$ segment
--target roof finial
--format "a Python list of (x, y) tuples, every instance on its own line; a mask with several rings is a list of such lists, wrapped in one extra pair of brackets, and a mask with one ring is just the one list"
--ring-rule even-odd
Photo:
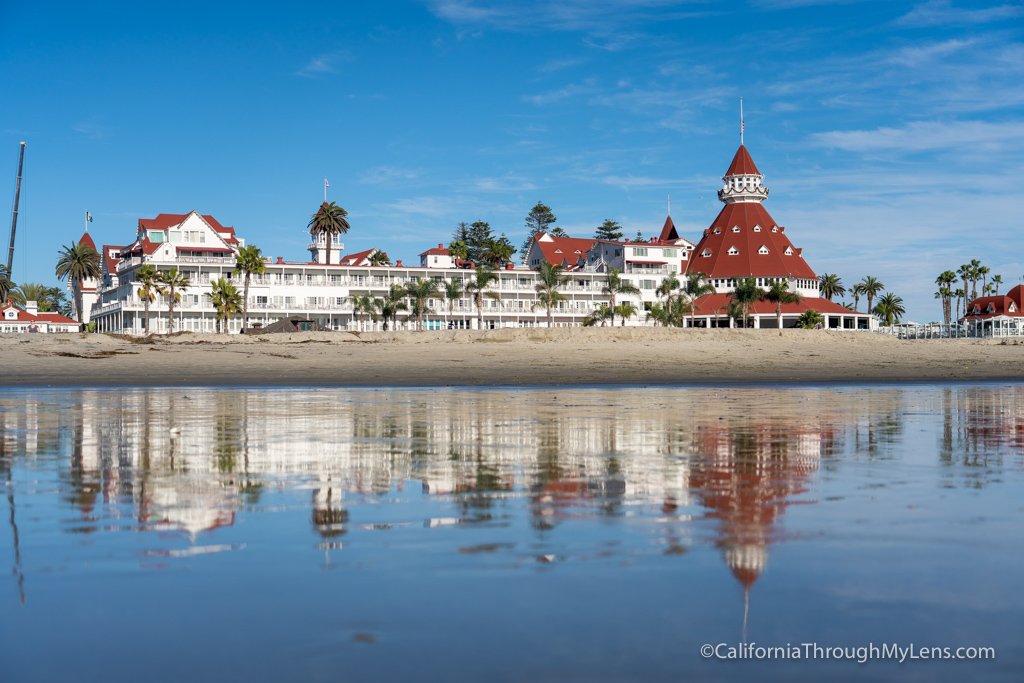
[(671, 216), (671, 203), (670, 194), (668, 194), (668, 216)]
[(741, 128), (741, 147), (744, 143), (744, 129), (745, 127), (743, 113), (743, 99), (741, 96), (740, 101)]

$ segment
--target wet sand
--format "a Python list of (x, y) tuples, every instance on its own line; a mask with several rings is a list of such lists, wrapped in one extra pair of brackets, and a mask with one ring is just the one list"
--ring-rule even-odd
[(0, 335), (3, 363), (0, 386), (263, 386), (422, 386), (654, 384), (862, 382), (1024, 381), (1024, 340), (898, 340), (886, 335), (852, 332), (786, 330), (781, 337), (775, 330), (689, 330), (654, 328), (580, 328), (473, 331), (343, 333), (303, 333), (246, 337), (187, 333), (144, 340), (102, 335)]

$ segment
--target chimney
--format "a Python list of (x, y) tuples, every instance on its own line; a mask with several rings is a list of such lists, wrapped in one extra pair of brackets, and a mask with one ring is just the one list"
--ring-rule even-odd
[(279, 256), (278, 255), (276, 262), (278, 264), (284, 264), (284, 260), (283, 257)]
[(38, 306), (37, 301), (26, 301), (26, 312), (32, 315), (36, 315), (38, 312)]
[(513, 270), (514, 266), (515, 265), (511, 262), (508, 262), (506, 265), (506, 270)]
[(439, 243), (438, 247), (439, 249), (443, 249), (443, 243)]
[(396, 267), (403, 267), (402, 262), (403, 261), (399, 259), (396, 263)]

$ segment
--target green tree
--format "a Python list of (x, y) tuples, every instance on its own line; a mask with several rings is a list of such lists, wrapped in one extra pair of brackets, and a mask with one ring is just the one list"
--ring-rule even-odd
[(776, 304), (777, 324), (779, 331), (779, 335), (782, 336), (783, 323), (782, 318), (782, 304), (798, 303), (801, 298), (799, 294), (789, 291), (789, 283), (787, 279), (773, 279), (768, 290), (763, 293), (762, 299), (770, 302)]
[(987, 293), (987, 279), (989, 274), (992, 270), (987, 266), (978, 265), (977, 272), (982, 279), (983, 286), (982, 289), (983, 293)]
[(398, 312), (408, 310), (408, 306), (405, 300), (407, 295), (404, 287), (396, 284), (392, 284), (388, 292), (383, 299), (377, 299), (379, 302), (378, 307), (384, 320), (384, 329), (388, 330), (388, 321), (390, 320), (392, 328), (396, 327)]
[[(228, 333), (228, 320), (234, 316), (240, 314), (244, 315), (243, 297), (229, 280), (224, 278), (220, 278), (211, 285), (211, 301), (216, 313), (217, 332)], [(243, 330), (245, 321), (243, 317)]]
[(939, 286), (939, 294), (943, 308), (944, 324), (951, 324), (952, 310), (952, 301), (953, 291), (952, 286), (957, 280), (957, 274), (951, 270), (946, 270), (939, 275), (935, 281)]
[(506, 263), (510, 262), (513, 255), (516, 251), (515, 247), (511, 244), (503, 233), (500, 238), (491, 240), (483, 255), (483, 260), (497, 268), (499, 268)]
[(0, 265), (0, 303), (4, 303), (8, 301), (8, 293), (17, 286), (10, 278), (10, 272), (5, 265)]
[(554, 225), (557, 219), (549, 207), (538, 201), (525, 218), (525, 226), (527, 230), (527, 236), (520, 250), (525, 260), (531, 244), (536, 235), (546, 232), (554, 236), (565, 237), (566, 233), (560, 228)]
[(495, 292), (487, 290), (491, 284), (499, 281), (499, 276), (493, 269), (478, 265), (475, 271), (474, 276), (466, 285), (465, 290), (473, 296), (476, 306), (478, 314), (478, 329), (483, 329), (482, 322), (483, 299), (486, 297), (495, 300), (500, 301), (500, 296)]
[(801, 314), (797, 321), (797, 327), (805, 329), (815, 329), (817, 325), (824, 325), (824, 319), (820, 313), (813, 309), (809, 309)]
[(646, 312), (647, 319), (652, 320), (657, 324), (666, 327), (670, 325), (670, 303), (654, 302)]
[(44, 285), (36, 283), (25, 283), (9, 290), (9, 296), (16, 304), (25, 305), (30, 301), (36, 301), (40, 312), (48, 312), (44, 307), (47, 289)]
[(873, 298), (886, 288), (884, 285), (872, 276), (866, 276), (860, 283), (862, 293), (866, 296), (867, 300), (868, 309), (869, 313), (872, 309)]
[(983, 267), (978, 259), (973, 259), (969, 265), (971, 282), (971, 298), (973, 299), (977, 298), (977, 280), (983, 276), (981, 271)]
[(311, 217), (307, 227), (313, 235), (324, 235), (326, 242), (325, 264), (330, 264), (330, 258), (332, 239), (341, 234), (347, 234), (350, 228), (350, 224), (347, 220), (347, 211), (333, 202), (329, 203), (325, 201)]
[(56, 268), (56, 275), (61, 280), (66, 280), (72, 283), (79, 324), (83, 323), (82, 285), (85, 279), (97, 279), (101, 276), (100, 255), (91, 245), (72, 242), (71, 248), (62, 244), (63, 251), (59, 252), (59, 258)]
[(462, 233), (461, 241), (465, 242), (467, 249), (467, 259), (477, 264), (483, 263), (486, 255), (495, 238), (488, 222), (482, 221), (476, 221), (466, 228), (462, 223), (456, 234)]
[(466, 242), (463, 240), (454, 240), (449, 244), (448, 251), (450, 256), (454, 259), (459, 259), (464, 261), (468, 260), (469, 252)]
[(642, 232), (638, 230), (636, 237), (631, 241), (634, 243), (648, 243), (648, 240), (643, 237)]
[(638, 311), (637, 306), (630, 302), (627, 301), (615, 306), (615, 313), (621, 318), (621, 326), (625, 326), (627, 320), (635, 315)]
[(406, 292), (412, 303), (412, 313), (417, 317), (420, 331), (424, 329), (424, 318), (427, 313), (432, 312), (428, 304), (429, 299), (437, 297), (439, 287), (438, 282), (432, 279), (425, 279), (418, 276), (413, 283), (411, 282), (406, 285)]
[(687, 273), (684, 285), (684, 292), (689, 299), (691, 318), (691, 323), (690, 327), (693, 328), (695, 323), (695, 313), (700, 310), (700, 306), (696, 302), (701, 298), (708, 295), (717, 293), (716, 289), (706, 280), (707, 274), (701, 271)]
[[(961, 300), (966, 298), (966, 294), (965, 290), (961, 288), (957, 288), (954, 293), (957, 300), (956, 318), (959, 322), (960, 316), (960, 312)], [(966, 302), (964, 302), (964, 315), (966, 315), (967, 310), (966, 306)]]
[(568, 299), (557, 290), (569, 283), (572, 277), (563, 275), (561, 265), (554, 265), (544, 260), (537, 271), (537, 283), (535, 287), (538, 297), (538, 302), (531, 307), (534, 311), (539, 307), (546, 308), (548, 328), (553, 327), (553, 311), (559, 303)]
[(597, 326), (595, 325), (605, 326), (606, 321), (611, 320), (614, 324), (614, 313), (612, 309), (609, 305), (600, 302), (588, 316), (584, 322), (584, 326)]
[(392, 266), (391, 261), (387, 253), (379, 251), (375, 251), (373, 255), (370, 257), (369, 262), (371, 266)]
[(160, 280), (163, 287), (166, 288), (166, 294), (168, 302), (169, 316), (169, 332), (174, 332), (174, 313), (175, 305), (181, 301), (181, 296), (180, 292), (186, 291), (190, 286), (190, 281), (187, 275), (177, 270), (177, 268), (172, 268), (167, 271), (161, 271)]
[(611, 318), (612, 325), (614, 325), (614, 314), (617, 313), (616, 304), (616, 299), (618, 295), (633, 294), (639, 295), (640, 291), (637, 287), (628, 281), (621, 278), (621, 269), (610, 269), (608, 272), (608, 278), (602, 289), (602, 293), (609, 295), (609, 306), (613, 314)]
[(447, 302), (448, 315), (445, 323), (449, 323), (454, 313), (454, 306), (455, 302), (463, 297), (465, 293), (461, 279), (454, 279), (445, 281), (443, 291), (443, 295)]
[(254, 245), (248, 245), (239, 248), (235, 255), (237, 269), (244, 274), (244, 288), (242, 300), (242, 333), (246, 333), (248, 320), (249, 287), (252, 274), (261, 275), (265, 272), (266, 265), (261, 250)]
[(992, 277), (991, 283), (995, 288), (995, 294), (998, 295), (1000, 286), (1004, 283), (1000, 274), (997, 274)]
[(665, 297), (667, 306), (667, 310), (671, 308), (671, 304), (674, 298), (674, 294), (682, 285), (674, 273), (663, 279), (655, 291), (656, 295), (660, 297)]
[(366, 318), (369, 318), (372, 322), (377, 322), (377, 313), (380, 306), (378, 304), (381, 300), (373, 298), (368, 294), (363, 295), (352, 295), (351, 300), (353, 307), (353, 314), (359, 317), (360, 325), (361, 330), (366, 331)]
[(622, 227), (618, 222), (611, 219), (605, 219), (602, 225), (597, 228), (594, 235), (595, 239), (615, 241), (621, 240), (623, 236)]
[(748, 277), (744, 278), (736, 278), (736, 283), (732, 295), (731, 300), (737, 304), (742, 313), (743, 326), (745, 329), (748, 325), (749, 310), (753, 304), (763, 299), (766, 293), (764, 290), (757, 286), (757, 278), (753, 277)]
[(148, 334), (150, 330), (150, 306), (155, 300), (158, 295), (165, 295), (159, 271), (155, 267), (150, 264), (144, 264), (135, 271), (135, 279), (140, 285), (138, 292), (139, 298), (143, 301), (145, 309), (144, 327), (144, 331)]
[(883, 318), (889, 326), (899, 322), (901, 317), (905, 314), (905, 310), (902, 298), (890, 292), (879, 298), (878, 304), (874, 308), (873, 312)]
[(820, 283), (820, 292), (827, 300), (832, 301), (834, 296), (842, 296), (846, 293), (846, 289), (842, 284), (842, 280), (838, 275), (825, 273), (821, 275), (819, 279)]

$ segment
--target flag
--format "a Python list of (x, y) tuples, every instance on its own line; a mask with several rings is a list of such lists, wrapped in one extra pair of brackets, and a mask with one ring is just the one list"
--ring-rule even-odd
[(86, 218), (87, 222), (93, 222), (93, 219), (91, 215), (87, 210), (86, 213)]
[(325, 176), (325, 188), (329, 188), (329, 183)]

